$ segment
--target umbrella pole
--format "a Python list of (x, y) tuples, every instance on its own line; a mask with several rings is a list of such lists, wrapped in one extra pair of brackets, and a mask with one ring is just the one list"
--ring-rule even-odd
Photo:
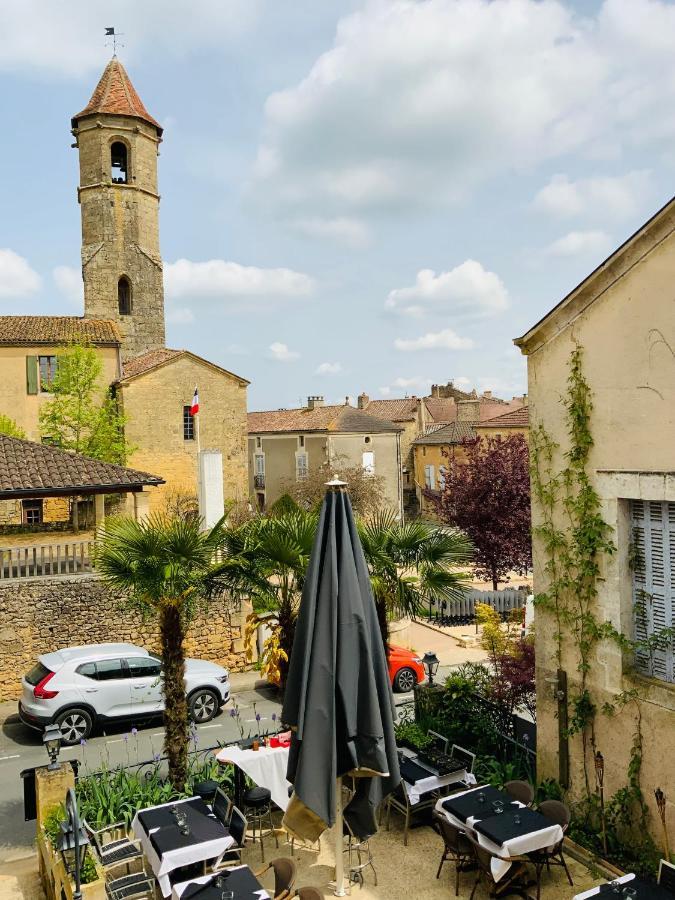
[(342, 897), (346, 895), (344, 884), (343, 845), (343, 818), (342, 795), (342, 779), (338, 776), (336, 787), (336, 809), (335, 826), (336, 836), (335, 859), (335, 888), (334, 895)]

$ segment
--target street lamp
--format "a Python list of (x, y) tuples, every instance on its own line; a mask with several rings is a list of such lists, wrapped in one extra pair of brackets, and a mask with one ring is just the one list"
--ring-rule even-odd
[(440, 661), (433, 651), (427, 651), (422, 660), (423, 665), (427, 673), (429, 685), (433, 685), (433, 678), (437, 673)]
[(48, 766), (48, 770), (55, 770), (59, 768), (58, 758), (60, 750), (62, 737), (62, 733), (58, 725), (53, 724), (46, 727), (43, 734), (43, 744), (48, 754), (50, 761)]
[(61, 823), (61, 832), (58, 849), (62, 856), (67, 873), (73, 876), (75, 888), (73, 895), (73, 900), (81, 900), (82, 896), (81, 889), (81, 872), (89, 843), (89, 837), (80, 822), (74, 789), (70, 788), (67, 792), (65, 806), (68, 818)]

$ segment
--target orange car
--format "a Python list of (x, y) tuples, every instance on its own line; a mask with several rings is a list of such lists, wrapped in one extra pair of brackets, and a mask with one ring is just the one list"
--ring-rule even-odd
[(424, 681), (426, 676), (422, 660), (413, 651), (394, 645), (388, 645), (388, 660), (389, 674), (394, 692), (405, 693), (411, 691), (415, 685)]

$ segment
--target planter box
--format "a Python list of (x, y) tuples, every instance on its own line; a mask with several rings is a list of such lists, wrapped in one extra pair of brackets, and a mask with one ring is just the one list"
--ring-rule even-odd
[[(48, 900), (60, 900), (64, 897), (68, 900), (73, 900), (74, 886), (66, 870), (60, 854), (53, 849), (49, 840), (43, 830), (39, 829), (37, 835), (37, 841), (40, 873), (44, 891)], [(82, 900), (106, 900), (105, 877), (103, 869), (97, 862), (96, 867), (99, 878), (96, 881), (81, 885)]]

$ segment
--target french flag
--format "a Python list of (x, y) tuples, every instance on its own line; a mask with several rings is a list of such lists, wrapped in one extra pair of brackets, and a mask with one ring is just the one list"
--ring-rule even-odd
[(190, 412), (191, 416), (195, 416), (199, 411), (199, 400), (198, 389), (199, 388), (195, 387), (194, 394), (192, 401), (191, 407), (190, 408)]

